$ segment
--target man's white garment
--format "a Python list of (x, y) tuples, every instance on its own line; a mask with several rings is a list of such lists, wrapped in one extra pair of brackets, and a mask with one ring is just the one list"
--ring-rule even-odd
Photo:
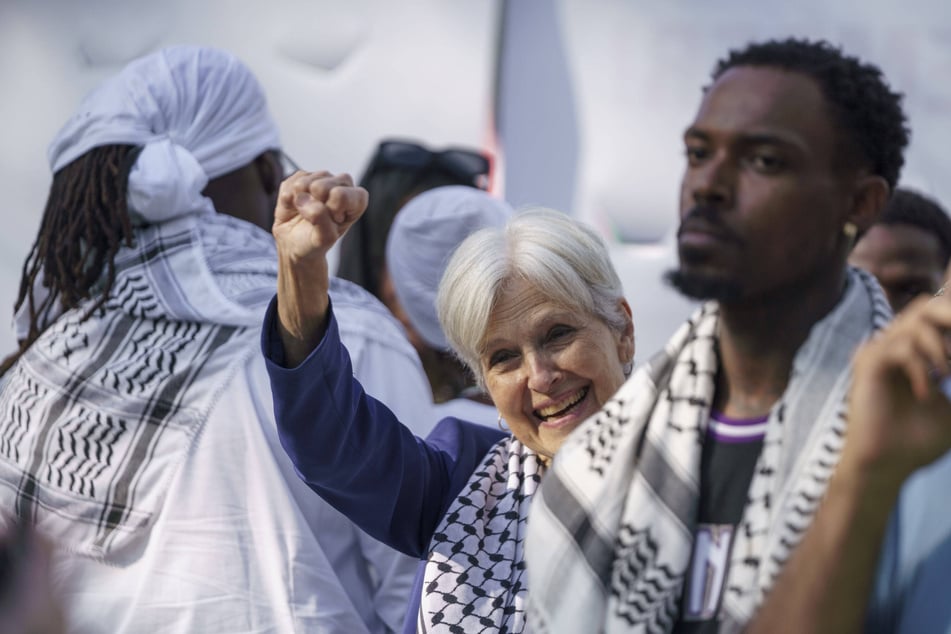
[[(273, 418), (270, 389), (256, 338), (250, 338), (246, 358), (207, 421), (202, 432), (170, 486), (164, 507), (138, 560), (121, 567), (94, 559), (67, 555), (59, 559), (54, 570), (64, 593), (71, 632), (324, 632), (329, 633), (399, 631), (417, 563), (370, 538), (323, 501), (298, 478), (279, 443)], [(386, 395), (394, 411), (401, 411), (404, 420), (424, 420), (425, 413), (412, 413), (419, 402), (404, 402), (411, 391), (405, 383), (410, 376), (425, 381), (417, 362), (395, 339), (387, 341), (386, 332), (399, 334), (396, 324), (370, 320), (367, 313), (334, 305), (342, 324), (349, 324), (343, 335), (357, 368), (371, 368), (362, 380), (370, 393)], [(376, 370), (383, 366), (403, 378), (404, 385), (394, 386), (392, 379)], [(372, 325), (375, 335), (368, 339), (358, 332)], [(426, 382), (411, 389), (428, 389)]]
[[(70, 478), (94, 472), (90, 480), (111, 492), (128, 483), (127, 520), (104, 539), (102, 522), (67, 519), (69, 513), (101, 516), (100, 501), (76, 494), (84, 488), (39, 473), (37, 523), (62, 549), (53, 565), (57, 589), (62, 593), (71, 632), (380, 632), (399, 629), (417, 563), (366, 537), (299, 480), (277, 439), (269, 386), (255, 328), (246, 328), (230, 348), (216, 353), (217, 363), (234, 368), (204, 420), (193, 419), (186, 425), (168, 424), (129, 484), (117, 471), (131, 464), (121, 439), (75, 448), (76, 440), (90, 436), (70, 430), (94, 424), (71, 412), (43, 440), (41, 426), (30, 427), (18, 441), (20, 461), (0, 456), (0, 509), (14, 509), (22, 500), (24, 463), (43, 445), (47, 456), (66, 456), (45, 460)], [(379, 301), (346, 282), (332, 291), (356, 369), (370, 393), (382, 394), (407, 422), (429, 420), (428, 385), (411, 347)], [(30, 370), (44, 346), (69, 338), (70, 312), (60, 318), (67, 336), (51, 332), (40, 339), (3, 387), (0, 405), (8, 422), (0, 430), (4, 438), (15, 437), (9, 414), (23, 401), (23, 386), (38, 382), (51, 396), (31, 408), (39, 415), (65, 391), (60, 382)], [(273, 244), (269, 235), (250, 225), (221, 215), (203, 217), (201, 234), (213, 234), (223, 226), (236, 243), (250, 244), (254, 252)], [(234, 296), (248, 291), (247, 280), (238, 273), (235, 286), (224, 294)], [(104, 412), (114, 411), (116, 401), (107, 399), (98, 404)], [(185, 218), (162, 227), (165, 233), (193, 219)], [(95, 398), (70, 407), (95, 406)]]
[[(88, 306), (44, 315), (48, 328), (7, 374), (0, 395), (0, 520), (12, 513), (35, 524), (58, 548), (53, 570), (71, 632), (325, 632), (380, 632), (399, 628), (416, 563), (368, 539), (300, 482), (278, 442), (259, 339), (264, 310), (276, 287), (276, 258), (272, 236), (248, 223), (218, 214), (201, 192), (208, 179), (240, 167), (277, 145), (277, 135), (256, 81), (241, 63), (222, 51), (178, 46), (137, 60), (89, 96), (49, 149), (53, 172), (97, 145), (123, 143), (145, 146), (129, 176), (129, 197), (136, 241), (116, 254), (116, 280), (107, 305), (84, 320)], [(372, 297), (341, 286), (339, 308), (356, 371), (370, 393), (388, 403), (405, 421), (430, 421), (429, 387), (417, 358), (398, 325)], [(21, 337), (30, 312), (24, 306), (17, 318)]]

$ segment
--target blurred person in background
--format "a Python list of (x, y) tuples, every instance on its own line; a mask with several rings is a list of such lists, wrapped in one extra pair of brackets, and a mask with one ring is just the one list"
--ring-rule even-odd
[(850, 256), (849, 263), (873, 274), (885, 292), (894, 311), (898, 313), (915, 298), (921, 295), (933, 296), (942, 286), (951, 256), (951, 220), (944, 209), (933, 199), (907, 188), (899, 187), (891, 196), (880, 219), (859, 239)]
[[(258, 352), (261, 319), (277, 282), (277, 256), (270, 230), (278, 188), (284, 175), (278, 132), (257, 79), (241, 61), (220, 50), (179, 45), (137, 59), (89, 93), (51, 143), (49, 157), (53, 178), (39, 233), (24, 267), (15, 320), (21, 349), (9, 359), (0, 398), (0, 510), (41, 533), (55, 548), (52, 572), (71, 632), (388, 632), (401, 623), (416, 562), (369, 538), (300, 482), (278, 442), (264, 361)], [(332, 287), (345, 338), (367, 386), (409, 416), (427, 416), (428, 388), (414, 351), (384, 306), (353, 284)], [(421, 393), (392, 389), (387, 373), (418, 374)]]
[(419, 143), (407, 140), (387, 139), (379, 143), (358, 183), (370, 193), (369, 206), (360, 221), (351, 228), (340, 242), (337, 276), (360, 285), (378, 298), (382, 299), (381, 285), (387, 237), (394, 219), (401, 208), (414, 196), (435, 187), (457, 185), (486, 189), (490, 173), (490, 161), (488, 156), (474, 149), (452, 147), (435, 151)]
[(437, 420), (449, 416), (496, 426), (498, 413), (467, 367), (454, 354), (438, 319), (436, 301), (439, 283), (453, 253), (466, 237), (484, 227), (503, 227), (514, 212), (509, 205), (478, 189), (462, 186), (447, 186), (436, 188), (418, 195), (409, 201), (396, 216), (388, 238), (382, 284), (383, 301), (404, 326), (421, 359), (432, 389)]

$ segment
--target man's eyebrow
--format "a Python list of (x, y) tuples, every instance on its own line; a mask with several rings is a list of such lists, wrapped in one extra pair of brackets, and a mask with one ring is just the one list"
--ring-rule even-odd
[[(808, 149), (803, 140), (794, 135), (771, 132), (750, 132), (735, 135), (732, 142), (746, 146), (765, 145), (774, 145), (794, 148), (805, 153)], [(695, 139), (708, 142), (714, 135), (709, 132), (691, 125), (686, 129), (683, 135), (685, 140), (690, 139)]]
[(794, 136), (772, 133), (748, 133), (739, 135), (738, 141), (745, 145), (779, 145), (793, 147), (802, 150), (806, 149), (804, 143), (798, 138)]
[(701, 140), (705, 140), (709, 139), (709, 135), (701, 130), (693, 126), (690, 126), (684, 131), (683, 136), (685, 138), (697, 138)]

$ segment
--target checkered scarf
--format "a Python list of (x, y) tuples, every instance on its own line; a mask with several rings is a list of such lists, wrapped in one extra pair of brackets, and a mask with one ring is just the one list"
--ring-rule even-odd
[(523, 542), (529, 505), (545, 468), (537, 454), (510, 436), (496, 444), (450, 507), (434, 534), (424, 574), (423, 591), (417, 623), (418, 633), (459, 632), (474, 634), (488, 632), (518, 633), (524, 631), (526, 594)]
[(107, 304), (85, 321), (86, 305), (59, 315), (9, 372), (0, 394), (0, 499), (11, 500), (18, 516), (34, 522), (56, 542), (76, 552), (102, 559), (121, 553), (155, 520), (171, 481), (219, 395), (244, 358), (254, 353), (262, 314), (276, 287), (276, 261), (272, 237), (255, 226), (223, 215), (208, 213), (187, 216), (136, 230), (134, 247), (122, 249), (117, 256), (117, 277)]
[[(696, 524), (701, 450), (715, 388), (718, 308), (712, 303), (703, 306), (674, 336), (663, 351), (635, 373), (603, 409), (563, 445), (533, 504), (527, 552), (531, 588), (530, 621), (535, 634), (589, 632), (669, 632), (676, 622)], [(787, 389), (772, 410), (733, 549), (722, 601), (720, 632), (738, 631), (751, 617), (810, 524), (838, 460), (845, 436), (845, 401), (849, 384), (851, 355), (860, 342), (887, 323), (892, 314), (879, 287), (870, 275), (851, 269), (845, 294), (833, 311), (815, 325), (795, 357)]]

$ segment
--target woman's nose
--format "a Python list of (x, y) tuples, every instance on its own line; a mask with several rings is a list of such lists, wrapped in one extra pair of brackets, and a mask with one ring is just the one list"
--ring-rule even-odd
[(546, 393), (550, 391), (552, 387), (561, 378), (561, 373), (557, 365), (551, 355), (546, 353), (534, 353), (527, 356), (528, 374), (528, 387), (535, 392)]

